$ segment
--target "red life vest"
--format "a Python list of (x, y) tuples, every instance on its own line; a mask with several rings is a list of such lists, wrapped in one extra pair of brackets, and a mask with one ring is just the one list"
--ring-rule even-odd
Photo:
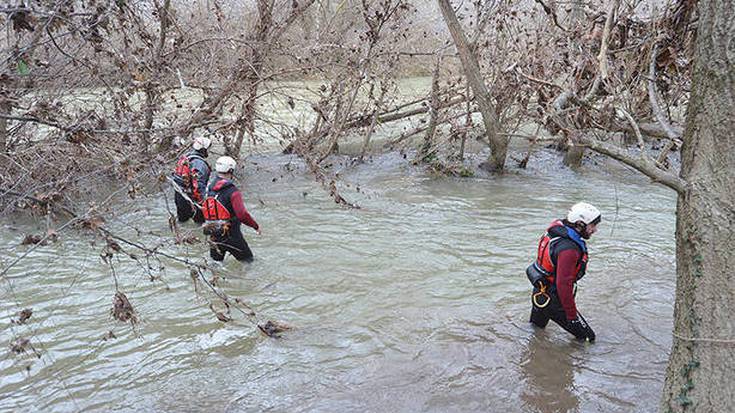
[(174, 174), (180, 178), (184, 192), (192, 198), (192, 200), (198, 203), (202, 201), (202, 195), (199, 191), (197, 183), (199, 176), (199, 172), (191, 167), (191, 159), (198, 158), (207, 163), (204, 159), (197, 155), (189, 153), (191, 154), (183, 155), (178, 159), (175, 169)]
[(202, 205), (202, 211), (205, 221), (227, 221), (231, 219), (231, 214), (229, 210), (217, 199), (219, 194), (214, 196), (210, 196), (205, 199)]
[(206, 235), (214, 236), (215, 239), (228, 236), (231, 227), (239, 223), (232, 208), (230, 197), (236, 189), (232, 183), (223, 179), (216, 179), (210, 182), (207, 191), (207, 195), (202, 204), (202, 212), (205, 222), (201, 227)]
[[(557, 220), (553, 222), (539, 241), (535, 266), (544, 273), (545, 278), (550, 285), (554, 285), (556, 272), (555, 265), (556, 252), (554, 248), (560, 240), (565, 239), (569, 240), (581, 250), (581, 257), (578, 262), (576, 267), (577, 275), (576, 277), (578, 281), (584, 275), (588, 259), (587, 251), (568, 235), (565, 227), (561, 220)], [(557, 227), (562, 227), (563, 231), (551, 231)]]

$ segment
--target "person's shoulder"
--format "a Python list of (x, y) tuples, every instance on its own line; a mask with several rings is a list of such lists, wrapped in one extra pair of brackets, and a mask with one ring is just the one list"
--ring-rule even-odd
[(567, 233), (566, 228), (562, 225), (560, 221), (555, 221), (547, 228), (547, 232), (549, 236), (553, 238), (558, 237), (566, 237)]
[(196, 155), (191, 158), (190, 162), (198, 166), (202, 166), (208, 170), (211, 169), (208, 163), (204, 158), (199, 155)]
[(223, 189), (226, 189), (234, 194), (234, 193), (238, 193), (240, 192), (239, 188), (236, 183), (231, 180), (227, 179), (222, 179), (226, 182), (223, 183)]
[(580, 253), (580, 248), (577, 243), (572, 240), (568, 238), (558, 238), (555, 242), (554, 246), (557, 253), (562, 251), (569, 250), (573, 250)]

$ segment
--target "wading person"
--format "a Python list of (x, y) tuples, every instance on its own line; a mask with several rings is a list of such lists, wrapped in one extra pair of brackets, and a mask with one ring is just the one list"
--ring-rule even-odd
[(576, 282), (584, 276), (588, 259), (587, 247), (585, 241), (594, 234), (601, 219), (601, 211), (587, 203), (581, 202), (572, 206), (567, 215), (566, 219), (553, 221), (539, 242), (536, 261), (528, 267), (526, 271), (529, 279), (534, 286), (530, 322), (543, 329), (551, 319), (578, 339), (595, 341), (595, 334), (586, 321), (577, 311), (575, 300)]
[(235, 160), (227, 155), (217, 159), (215, 166), (216, 175), (211, 181), (203, 204), (202, 211), (205, 222), (203, 226), (204, 233), (210, 236), (210, 257), (217, 261), (223, 261), (226, 252), (232, 254), (238, 261), (253, 262), (253, 255), (240, 230), (241, 223), (251, 227), (260, 235), (261, 233), (259, 226), (246, 209), (240, 192), (232, 181), (234, 177), (234, 170), (236, 166)]
[(175, 203), (179, 222), (186, 222), (191, 218), (195, 222), (200, 224), (204, 222), (203, 216), (198, 206), (200, 205), (206, 192), (206, 187), (209, 180), (211, 168), (205, 159), (208, 157), (208, 150), (211, 145), (211, 139), (204, 137), (198, 137), (194, 139), (192, 151), (180, 157), (177, 162), (173, 176), (174, 181), (182, 191), (175, 191)]

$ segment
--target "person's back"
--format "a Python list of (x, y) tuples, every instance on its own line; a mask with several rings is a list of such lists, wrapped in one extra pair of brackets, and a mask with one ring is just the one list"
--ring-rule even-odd
[(260, 235), (260, 229), (258, 224), (252, 217), (245, 207), (241, 193), (232, 181), (234, 169), (236, 164), (232, 158), (226, 156), (218, 158), (215, 168), (218, 174), (210, 181), (206, 199), (204, 199), (202, 212), (205, 220), (203, 227), (205, 234), (210, 235), (210, 256), (217, 261), (223, 261), (226, 252), (231, 253), (238, 261), (253, 261), (253, 255), (241, 232), (241, 222), (256, 230)]
[(175, 202), (177, 210), (177, 215), (179, 222), (187, 222), (190, 218), (199, 223), (205, 222), (198, 206), (201, 202), (206, 194), (206, 188), (209, 180), (211, 169), (209, 165), (206, 161), (208, 154), (208, 149), (211, 145), (211, 140), (204, 137), (199, 137), (194, 140), (193, 146), (193, 150), (185, 155), (182, 155), (177, 162), (173, 175), (174, 182), (179, 186), (180, 190), (177, 190), (175, 194)]

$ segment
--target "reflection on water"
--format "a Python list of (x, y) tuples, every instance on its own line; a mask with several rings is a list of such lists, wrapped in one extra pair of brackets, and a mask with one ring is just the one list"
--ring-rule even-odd
[[(337, 208), (294, 158), (272, 155), (252, 157), (242, 185), (247, 205), (263, 228), (263, 237), (245, 232), (257, 260), (248, 266), (229, 260), (216, 266), (224, 291), (251, 304), (261, 315), (296, 326), (281, 340), (266, 339), (238, 314), (232, 323), (220, 323), (209, 308), (207, 292), (195, 289), (187, 268), (180, 263), (150, 260), (146, 265), (165, 268), (155, 280), (138, 264), (122, 258), (114, 261), (120, 287), (138, 311), (142, 321), (135, 331), (108, 316), (115, 290), (109, 267), (98, 258), (104, 244), (66, 232), (59, 242), (37, 249), (15, 267), (0, 285), (0, 313), (5, 324), (0, 341), (6, 349), (18, 337), (30, 337), (41, 358), (30, 353), (0, 357), (0, 411), (433, 411), (655, 411), (660, 394), (670, 341), (674, 268), (674, 195), (623, 169), (609, 176), (590, 166), (576, 173), (560, 168), (557, 156), (538, 151), (525, 171), (512, 171), (504, 176), (461, 179), (428, 176), (395, 154), (374, 158), (373, 164), (351, 166), (341, 172), (346, 198), (361, 205), (360, 211)], [(546, 225), (580, 198), (597, 204), (606, 216), (591, 244), (590, 270), (580, 284), (577, 304), (598, 335), (595, 345), (580, 345), (554, 324), (539, 333), (528, 324), (529, 286), (523, 272)], [(140, 200), (126, 214), (108, 224), (131, 237), (147, 242), (159, 239), (154, 234), (168, 234), (165, 203), (158, 197)], [(38, 231), (32, 222), (5, 223), (0, 238), (4, 264), (28, 251), (19, 244), (26, 232)], [(208, 252), (205, 244), (175, 245), (168, 235), (161, 250), (199, 261)], [(9, 320), (22, 308), (33, 308), (33, 316), (26, 325), (10, 324)]]
[(575, 349), (575, 343), (571, 345), (567, 343), (553, 343), (545, 337), (543, 333), (539, 332), (528, 340), (528, 346), (521, 362), (521, 366), (525, 380), (526, 385), (522, 391), (521, 398), (531, 410), (541, 412), (568, 412), (577, 411), (579, 406), (579, 399), (574, 390), (574, 363), (568, 351)]

